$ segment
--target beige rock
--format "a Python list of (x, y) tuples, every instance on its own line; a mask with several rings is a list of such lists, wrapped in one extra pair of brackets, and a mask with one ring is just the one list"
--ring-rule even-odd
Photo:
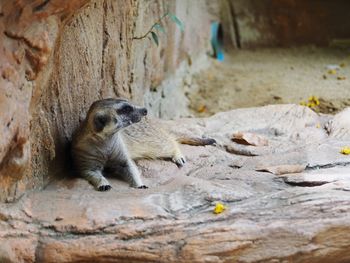
[(256, 170), (259, 171), (265, 171), (270, 172), (276, 175), (291, 174), (303, 172), (306, 167), (305, 165), (295, 164), (283, 164), (285, 165), (270, 166), (257, 168)]
[(268, 144), (268, 140), (262, 136), (254, 133), (246, 132), (239, 132), (232, 135), (232, 140), (238, 143), (247, 145), (258, 146), (267, 146)]
[(334, 118), (330, 120), (327, 124), (327, 129), (331, 137), (339, 139), (348, 140), (350, 139), (350, 108), (347, 108), (335, 115)]

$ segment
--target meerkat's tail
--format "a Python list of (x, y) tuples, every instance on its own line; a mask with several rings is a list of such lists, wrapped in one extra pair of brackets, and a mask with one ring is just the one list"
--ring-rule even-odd
[(211, 145), (216, 144), (216, 140), (211, 138), (207, 138), (191, 137), (179, 137), (181, 138), (177, 138), (177, 141), (182, 144), (184, 144), (196, 146), (200, 146)]

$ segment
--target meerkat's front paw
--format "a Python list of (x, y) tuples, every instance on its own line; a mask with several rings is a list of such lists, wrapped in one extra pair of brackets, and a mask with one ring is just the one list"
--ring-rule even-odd
[(102, 185), (98, 187), (98, 191), (108, 191), (112, 188), (111, 185)]
[(186, 162), (185, 157), (181, 155), (182, 156), (180, 156), (175, 157), (171, 160), (179, 167), (185, 166), (184, 165)]
[(98, 191), (108, 191), (112, 188), (107, 179), (102, 176), (101, 175), (98, 179), (98, 182), (95, 182), (94, 184), (96, 187)]
[(139, 189), (147, 189), (149, 188), (145, 185), (141, 185), (141, 186), (136, 187)]

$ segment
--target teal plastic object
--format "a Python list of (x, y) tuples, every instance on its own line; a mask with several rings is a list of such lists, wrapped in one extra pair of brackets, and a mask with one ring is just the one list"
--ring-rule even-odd
[(220, 23), (215, 21), (211, 23), (211, 44), (213, 48), (214, 54), (213, 54), (216, 59), (223, 62), (224, 58), (222, 38), (222, 32), (221, 25)]

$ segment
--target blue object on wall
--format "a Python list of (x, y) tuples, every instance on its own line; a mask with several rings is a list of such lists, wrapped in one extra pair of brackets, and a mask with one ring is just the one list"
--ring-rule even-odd
[(223, 61), (224, 59), (223, 47), (222, 42), (222, 31), (221, 24), (218, 22), (216, 21), (211, 23), (211, 44), (213, 48), (214, 54), (213, 54), (216, 59), (220, 61)]

